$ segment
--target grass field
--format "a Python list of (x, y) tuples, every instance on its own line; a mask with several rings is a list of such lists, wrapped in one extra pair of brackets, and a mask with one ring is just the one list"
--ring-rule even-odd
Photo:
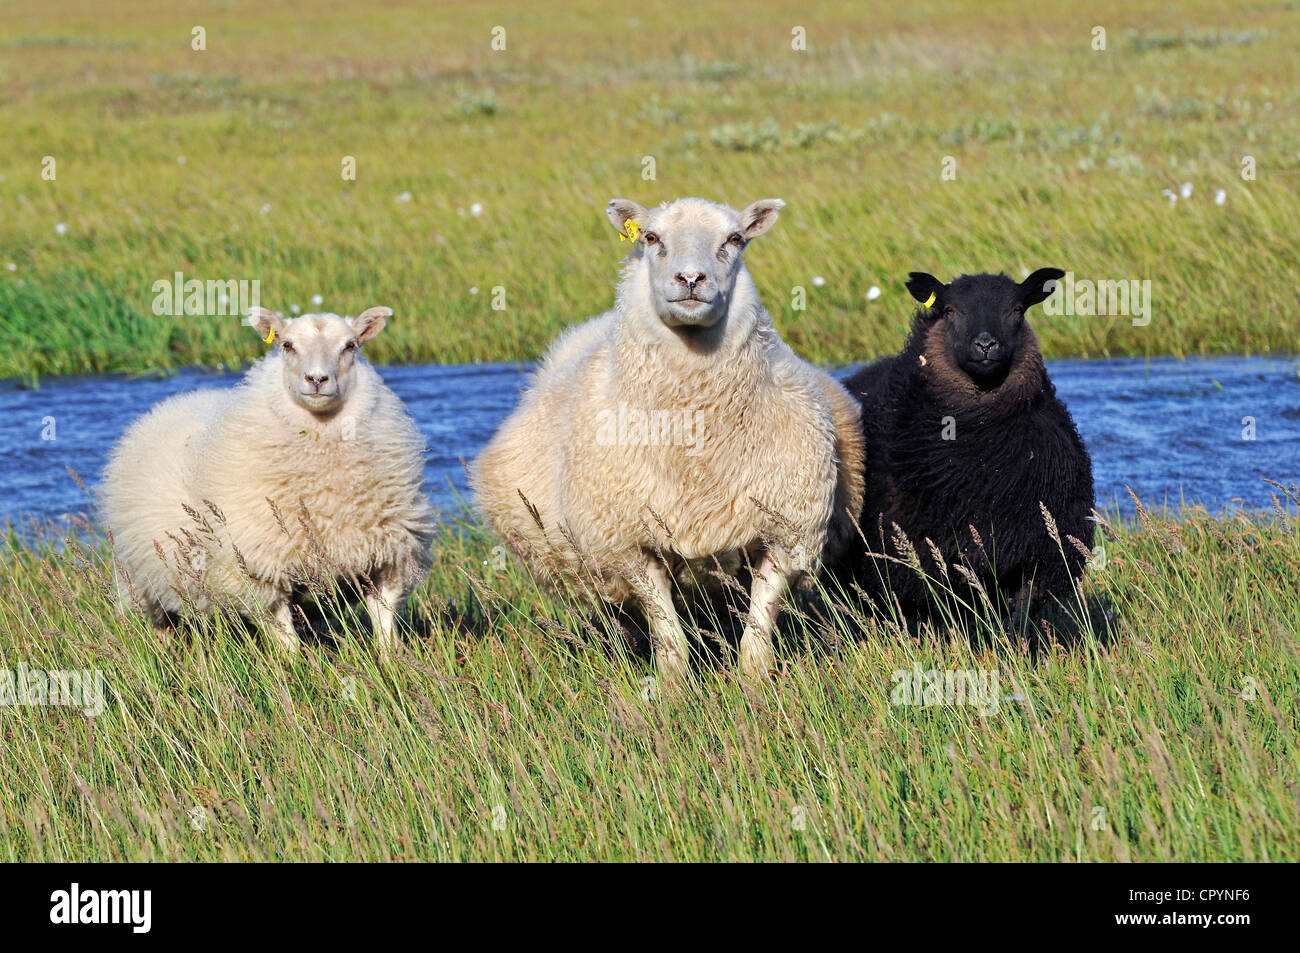
[[(773, 194), (789, 202), (780, 224), (746, 255), (783, 336), (813, 361), (845, 364), (897, 348), (912, 308), (904, 275), (1062, 266), (1085, 278), (1152, 281), (1153, 316), (1145, 327), (1123, 315), (1034, 317), (1047, 357), (1299, 351), (1296, 222), (1300, 220), (1300, 19), (1290, 1), (1226, 8), (1217, 0), (1075, 4), (768, 2), (744, 13), (715, 0), (620, 9), (597, 2), (454, 4), (230, 1), (195, 15), (166, 4), (117, 0), (111, 17), (67, 0), (10, 0), (0, 25), (0, 377), (246, 363), (262, 349), (235, 316), (156, 316), (152, 283), (173, 277), (260, 281), (263, 306), (351, 312), (386, 303), (398, 313), (370, 355), (379, 362), (470, 361), (535, 357), (559, 328), (608, 306), (622, 251), (602, 207), (614, 195), (649, 203), (695, 193), (740, 205)], [(160, 640), (144, 620), (116, 610), (107, 546), (92, 524), (43, 538), (0, 534), (0, 671), (101, 671), (108, 698), (100, 715), (0, 698), (0, 861), (23, 860), (1300, 860), (1300, 589), (1300, 491), (1279, 489), (1274, 512), (1212, 516), (1197, 509), (1104, 525), (1105, 561), (1087, 575), (1079, 642), (1032, 657), (1006, 640), (983, 648), (812, 599), (797, 604), (772, 685), (746, 687), (727, 666), (706, 664), (684, 698), (647, 696), (653, 665), (597, 620), (539, 591), (470, 519), (448, 515), (397, 657), (380, 664), (356, 620), (288, 662), (226, 620)], [(995, 705), (894, 703), (895, 672), (971, 671), (995, 678)], [(506, 27), (506, 50), (490, 48), (496, 25)], [(190, 49), (194, 26), (205, 28), (205, 51)], [(1092, 49), (1094, 26), (1106, 27), (1106, 50)], [(806, 30), (807, 50), (791, 49), (793, 28)]]
[[(472, 526), (450, 524), (438, 542), (434, 575), (416, 598), (410, 635), (393, 662), (377, 665), (359, 627), (283, 666), (268, 645), (223, 625), (161, 643), (141, 619), (114, 616), (104, 550), (94, 541), (35, 551), (11, 540), (0, 566), (0, 668), (102, 669), (108, 693), (104, 713), (91, 720), (70, 709), (0, 708), (0, 860), (304, 859), (735, 860), (1300, 860), (1296, 695), (1300, 687), (1300, 592), (1277, 582), (1300, 575), (1300, 496), (1290, 498), (1288, 513), (1217, 521), (1194, 511), (1106, 532), (1106, 563), (1087, 582), (1089, 614), (1111, 616), (1073, 648), (1032, 659), (1005, 645), (974, 651), (947, 639), (913, 640), (889, 623), (807, 610), (795, 626), (774, 685), (754, 692), (723, 667), (703, 666), (697, 688), (680, 701), (642, 695), (653, 666), (537, 589), (513, 567), (493, 572), (487, 543)], [(995, 671), (995, 706), (892, 704), (894, 671)]]
[[(710, 0), (634, 8), (581, 0), (561, 4), (267, 3), (235, 0), (194, 15), (164, 3), (118, 0), (109, 19), (62, 0), (14, 0), (0, 12), (0, 216), (0, 376), (247, 362), (261, 347), (234, 317), (154, 316), (152, 284), (181, 271), (187, 278), (259, 281), (264, 306), (354, 312), (381, 302), (397, 309), (397, 321), (373, 349), (377, 360), (452, 362), (535, 357), (560, 327), (609, 306), (621, 249), (601, 209), (612, 195), (649, 203), (695, 193), (736, 204), (775, 194), (790, 202), (781, 224), (747, 255), (767, 305), (793, 346), (817, 362), (846, 363), (896, 348), (912, 305), (901, 284), (907, 272), (1022, 271), (1050, 263), (1085, 277), (1152, 281), (1152, 323), (1136, 328), (1126, 316), (1038, 318), (1047, 356), (1297, 351), (1295, 222), (1300, 218), (1300, 21), (1288, 2), (1226, 8), (1219, 0), (1108, 2), (1080, 12), (1074, 3), (764, 3), (738, 17), (734, 5)], [(1162, 194), (1187, 182), (1194, 195), (1173, 205)], [(506, 50), (491, 49), (493, 27), (505, 26)], [(808, 290), (807, 310), (792, 308), (794, 286)], [(356, 180), (342, 179), (343, 156), (356, 158)], [(1106, 50), (1093, 50), (1093, 26), (1106, 28)], [(1242, 179), (1242, 156), (1254, 157), (1256, 179)], [(193, 27), (203, 26), (206, 50), (191, 49)], [(945, 156), (955, 161), (956, 180), (940, 180)], [(807, 50), (792, 50), (794, 27), (804, 28)], [(43, 157), (55, 159), (55, 180), (42, 179)], [(655, 180), (642, 179), (644, 157), (654, 157)], [(504, 310), (492, 309), (492, 288), (504, 288)]]

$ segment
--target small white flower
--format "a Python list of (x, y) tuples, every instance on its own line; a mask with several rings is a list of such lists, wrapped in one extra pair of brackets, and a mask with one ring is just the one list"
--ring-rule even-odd
[(185, 165), (187, 160), (185, 155), (179, 155), (177, 158), (177, 163), (180, 165)]
[(300, 313), (300, 307), (296, 304), (291, 304), (290, 309), (291, 313), (296, 315)]
[(311, 302), (314, 306), (320, 306), (323, 302), (323, 298), (321, 294), (312, 295)]
[(55, 225), (55, 230), (56, 234), (61, 235), (65, 234), (67, 231), (67, 227), (66, 223), (60, 222)]
[(475, 217), (481, 216), (483, 211), (483, 205), (479, 202), (475, 202), (469, 207), (470, 214)]
[(17, 269), (16, 263), (10, 262), (6, 265), (7, 270), (14, 273)]
[(1165, 189), (1160, 193), (1168, 199), (1171, 206), (1176, 204), (1178, 197), (1176, 193), (1169, 189)]
[(262, 215), (266, 215), (270, 213), (272, 206), (268, 203), (262, 205), (260, 211)]
[(1223, 206), (1226, 202), (1226, 190), (1220, 188), (1216, 190), (1214, 197), (1214, 201), (1217, 206)]
[(820, 276), (814, 276), (811, 280), (812, 285), (815, 287), (821, 287), (825, 285), (825, 279)]
[(474, 286), (469, 289), (469, 293), (472, 295), (477, 295), (479, 290), (477, 286)]
[(408, 191), (404, 191), (396, 197), (395, 201), (399, 203), (405, 203), (411, 201), (413, 195)]
[(1180, 194), (1183, 199), (1187, 199), (1191, 197), (1193, 193), (1193, 185), (1189, 182), (1184, 182), (1180, 188)]
[(880, 287), (873, 285), (867, 289), (866, 296), (867, 300), (872, 301), (878, 299), (882, 293)]

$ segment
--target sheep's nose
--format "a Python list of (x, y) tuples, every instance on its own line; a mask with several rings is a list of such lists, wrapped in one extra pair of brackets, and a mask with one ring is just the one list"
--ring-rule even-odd
[(699, 272), (680, 272), (675, 275), (676, 279), (686, 285), (691, 291), (696, 284), (703, 283), (706, 279), (704, 274)]
[(999, 346), (997, 339), (987, 332), (983, 332), (975, 338), (972, 344), (974, 349), (985, 357), (992, 357), (996, 352)]
[(330, 380), (328, 375), (311, 375), (309, 374), (305, 376), (306, 381), (314, 385), (318, 388)]

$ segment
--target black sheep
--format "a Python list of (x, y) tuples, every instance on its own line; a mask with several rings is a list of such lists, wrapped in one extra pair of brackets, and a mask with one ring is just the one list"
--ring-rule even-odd
[[(906, 287), (922, 304), (903, 352), (860, 369), (844, 385), (861, 402), (866, 445), (866, 491), (860, 523), (863, 537), (839, 567), (839, 582), (855, 582), (883, 607), (898, 604), (908, 617), (933, 618), (940, 599), (914, 569), (897, 561), (911, 558), (895, 539), (894, 523), (902, 529), (926, 573), (971, 606), (982, 601), (955, 565), (967, 567), (1000, 610), (1011, 609), (1013, 625), (1020, 626), (1044, 596), (1069, 606), (1094, 538), (1091, 461), (1064, 404), (1057, 398), (1024, 311), (1047, 298), (1063, 271), (1044, 267), (1019, 284), (1004, 275), (964, 275), (946, 285), (927, 273), (912, 272)], [(950, 568), (947, 583), (926, 540), (932, 542)], [(1059, 543), (1053, 539), (1042, 506), (1054, 520)]]

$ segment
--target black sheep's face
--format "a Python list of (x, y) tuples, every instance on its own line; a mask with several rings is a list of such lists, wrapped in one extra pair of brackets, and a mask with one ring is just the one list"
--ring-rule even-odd
[(1000, 280), (984, 281), (966, 278), (953, 282), (942, 305), (941, 316), (947, 327), (947, 336), (953, 362), (977, 383), (995, 385), (1004, 380), (1014, 358), (1024, 316), (1024, 306), (1020, 298), (1018, 286), (1008, 279), (997, 276)]
[(909, 292), (929, 308), (926, 320), (942, 323), (952, 365), (960, 369), (982, 389), (995, 389), (1006, 379), (1016, 359), (1027, 309), (1047, 298), (1064, 273), (1060, 269), (1046, 268), (1035, 272), (1020, 284), (1001, 274), (964, 275), (945, 285), (929, 274), (913, 272), (908, 282)]

